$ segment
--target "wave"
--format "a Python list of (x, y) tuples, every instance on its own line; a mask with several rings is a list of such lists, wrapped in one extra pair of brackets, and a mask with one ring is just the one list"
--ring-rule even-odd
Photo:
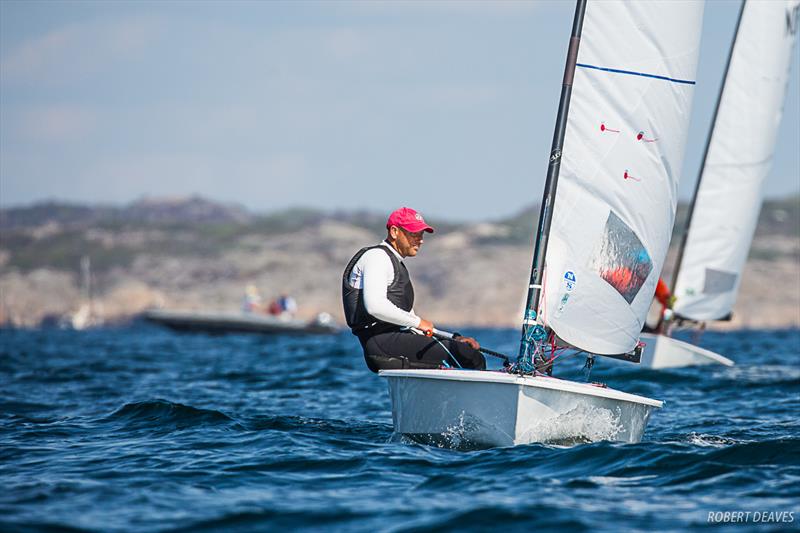
[(574, 514), (561, 513), (558, 508), (541, 504), (530, 504), (514, 507), (499, 504), (490, 506), (486, 505), (475, 507), (471, 509), (436, 513), (426, 513), (423, 518), (413, 518), (407, 523), (387, 530), (419, 533), (444, 531), (488, 531), (507, 528), (513, 523), (512, 530), (541, 530), (592, 531), (598, 526), (592, 521), (578, 519)]
[(665, 486), (682, 486), (695, 482), (716, 479), (722, 476), (744, 474), (763, 469), (783, 468), (787, 472), (795, 470), (800, 462), (800, 439), (796, 438), (726, 444), (721, 440), (714, 441), (711, 436), (703, 436), (699, 445), (697, 435), (693, 434), (687, 438), (688, 442), (624, 444), (603, 442), (559, 450), (547, 450), (541, 444), (532, 456), (542, 458), (542, 467), (536, 466), (545, 472), (559, 471), (563, 476), (575, 475), (580, 479), (590, 472), (592, 476), (630, 479), (642, 476), (657, 476), (647, 484)]
[(740, 444), (740, 441), (731, 438), (695, 433), (691, 433), (686, 437), (686, 442), (695, 446), (706, 447), (721, 448), (732, 445)]
[[(391, 402), (384, 381), (365, 370), (356, 339), (350, 335), (317, 340), (232, 336), (225, 339), (174, 335), (167, 332), (134, 329), (101, 336), (70, 334), (49, 340), (27, 333), (6, 343), (4, 397), (0, 405), (0, 463), (5, 483), (0, 495), (0, 531), (237, 531), (282, 530), (363, 532), (508, 529), (573, 530), (664, 530), (705, 529), (708, 510), (790, 510), (800, 498), (800, 427), (796, 414), (800, 399), (796, 357), (769, 346), (765, 336), (728, 334), (708, 337), (710, 350), (732, 355), (738, 365), (732, 369), (703, 367), (657, 371), (627, 367), (609, 370), (599, 358), (591, 377), (622, 390), (668, 401), (664, 409), (655, 411), (642, 443), (632, 444), (603, 441), (616, 428), (615, 412), (583, 410), (536, 428), (538, 438), (552, 443), (464, 451), (392, 442)], [(503, 350), (519, 332), (491, 332), (486, 342)], [(567, 428), (584, 443), (566, 448), (560, 439)], [(774, 344), (784, 347), (797, 344), (778, 338)]]
[(204, 409), (160, 399), (155, 399), (141, 402), (127, 403), (105, 418), (103, 422), (115, 424), (121, 423), (125, 429), (184, 429), (193, 427), (226, 424), (237, 424), (236, 420), (218, 410)]
[(306, 433), (313, 433), (318, 436), (331, 438), (344, 441), (350, 441), (354, 438), (380, 442), (386, 442), (391, 434), (391, 426), (384, 423), (365, 420), (349, 420), (327, 419), (309, 417), (285, 415), (263, 415), (254, 417), (242, 422), (245, 429), (252, 431), (276, 431), (301, 434)]
[(787, 439), (778, 439), (741, 443), (731, 446), (717, 448), (705, 455), (707, 460), (733, 466), (795, 466), (800, 465), (800, 438), (789, 438)]
[(294, 510), (264, 509), (257, 511), (249, 511), (233, 512), (217, 517), (195, 521), (189, 525), (163, 530), (162, 533), (189, 533), (209, 531), (269, 531), (292, 530), (299, 526), (305, 529), (343, 527), (349, 522), (363, 518), (368, 514), (378, 514), (374, 513), (355, 512), (347, 510)]
[(89, 533), (97, 530), (85, 529), (65, 524), (60, 524), (49, 522), (30, 522), (22, 524), (4, 520), (0, 520), (0, 531), (7, 533), (40, 533), (44, 532), (63, 533)]

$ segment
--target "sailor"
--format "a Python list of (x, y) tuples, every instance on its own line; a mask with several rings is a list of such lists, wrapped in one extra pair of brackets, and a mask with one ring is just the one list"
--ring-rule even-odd
[(280, 307), (280, 314), (285, 317), (293, 318), (297, 311), (298, 307), (295, 299), (286, 293), (282, 293), (278, 300), (278, 304)]
[(663, 278), (659, 277), (655, 293), (655, 298), (662, 306), (663, 310), (671, 309), (675, 299), (671, 294), (669, 289)]
[[(676, 299), (671, 293), (663, 278), (659, 277), (654, 296), (654, 301), (646, 320), (642, 331), (645, 333), (664, 333), (667, 328), (667, 324), (673, 317), (672, 307)], [(660, 304), (660, 308), (657, 313), (654, 310), (656, 303)]]
[(456, 336), (454, 340), (429, 337), (434, 328), (433, 323), (416, 315), (414, 311), (414, 290), (403, 259), (416, 256), (423, 242), (423, 235), (434, 231), (417, 211), (403, 206), (391, 213), (387, 221), (387, 237), (382, 243), (360, 249), (349, 262), (343, 274), (342, 287), (344, 311), (348, 325), (361, 343), (367, 365), (373, 372), (383, 369), (452, 367), (456, 368), (485, 369), (486, 364), (477, 341), (470, 337)]
[(245, 312), (259, 312), (263, 309), (262, 304), (262, 298), (256, 286), (250, 283), (246, 288), (242, 303), (242, 310)]

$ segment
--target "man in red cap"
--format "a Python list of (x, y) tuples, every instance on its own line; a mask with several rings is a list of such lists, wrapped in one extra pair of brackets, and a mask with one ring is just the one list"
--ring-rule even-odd
[(342, 287), (344, 310), (347, 323), (362, 345), (368, 367), (374, 372), (383, 369), (412, 368), (437, 368), (444, 366), (477, 369), (485, 369), (485, 361), (474, 338), (458, 336), (456, 340), (439, 340), (424, 334), (433, 330), (433, 323), (416, 315), (413, 310), (414, 298), (413, 287), (403, 259), (416, 256), (423, 242), (423, 233), (435, 231), (417, 211), (403, 206), (391, 213), (387, 221), (387, 238), (378, 245), (363, 248), (350, 260), (343, 274)]

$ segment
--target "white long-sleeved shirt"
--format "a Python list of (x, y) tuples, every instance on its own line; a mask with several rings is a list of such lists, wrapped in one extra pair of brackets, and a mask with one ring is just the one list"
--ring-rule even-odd
[[(387, 299), (387, 290), (393, 281), (395, 276), (394, 268), (391, 260), (385, 251), (376, 248), (369, 250), (362, 255), (354, 266), (348, 280), (349, 286), (362, 290), (363, 299), (366, 310), (369, 314), (382, 321), (406, 327), (417, 327), (421, 320), (413, 311), (404, 311)], [(381, 244), (402, 261), (403, 257), (384, 240)]]

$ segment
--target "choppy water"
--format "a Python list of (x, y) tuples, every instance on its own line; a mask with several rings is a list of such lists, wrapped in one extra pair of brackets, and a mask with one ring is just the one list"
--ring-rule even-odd
[[(391, 409), (384, 381), (366, 370), (356, 340), (349, 335), (313, 338), (183, 335), (145, 326), (127, 329), (85, 332), (57, 331), (1, 331), (0, 339), (0, 531), (221, 531), (336, 530), (347, 531), (622, 530), (664, 531), (707, 528), (709, 512), (741, 512), (731, 530), (799, 528), (800, 517), (800, 330), (706, 333), (700, 344), (736, 360), (737, 367), (694, 368), (654, 372), (597, 363), (590, 378), (627, 391), (666, 400), (665, 408), (653, 414), (642, 444), (628, 445), (599, 442), (568, 447), (533, 445), (474, 451), (454, 451), (392, 440)], [(519, 334), (514, 330), (469, 331), (488, 347), (513, 354)], [(581, 376), (578, 363), (562, 377)]]

